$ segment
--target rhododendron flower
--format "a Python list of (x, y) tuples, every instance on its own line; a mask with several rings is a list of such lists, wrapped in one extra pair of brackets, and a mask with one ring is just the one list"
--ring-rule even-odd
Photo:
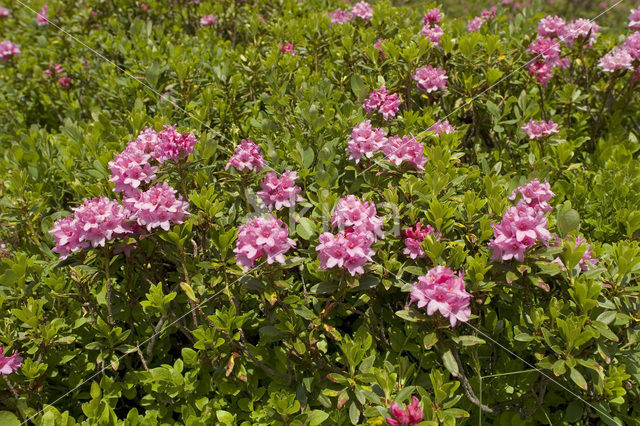
[(429, 130), (433, 131), (435, 136), (439, 137), (443, 134), (450, 134), (456, 132), (456, 127), (450, 124), (448, 120), (443, 121), (439, 120), (431, 126)]
[(374, 239), (385, 237), (382, 231), (383, 224), (383, 220), (377, 216), (375, 205), (372, 201), (362, 201), (353, 195), (347, 195), (339, 201), (333, 213), (331, 220), (331, 224), (344, 229), (349, 228), (358, 233), (370, 233)]
[(237, 262), (246, 274), (253, 267), (256, 260), (266, 255), (266, 262), (270, 264), (276, 262), (281, 263), (285, 262), (284, 254), (296, 245), (292, 239), (288, 238), (288, 228), (286, 224), (271, 214), (266, 217), (258, 217), (253, 219), (249, 219), (245, 224), (239, 227), (235, 250)]
[(328, 14), (331, 19), (331, 24), (344, 24), (350, 21), (353, 17), (352, 13), (350, 11), (344, 10), (338, 8), (333, 12), (331, 12)]
[(427, 225), (423, 229), (421, 222), (417, 222), (414, 226), (403, 230), (405, 248), (403, 253), (414, 259), (419, 258), (423, 258), (427, 255), (422, 248), (421, 244), (425, 237), (430, 234), (433, 234), (438, 241), (441, 237), (441, 233), (435, 233), (435, 229), (431, 225)]
[(141, 3), (140, 6), (141, 10), (145, 11), (149, 9), (150, 6), (144, 3)]
[(261, 152), (261, 147), (257, 145), (251, 140), (247, 140), (243, 139), (240, 144), (236, 148), (225, 168), (226, 171), (232, 166), (236, 168), (236, 170), (241, 171), (245, 169), (256, 172), (261, 170), (266, 164)]
[(12, 16), (11, 13), (8, 9), (4, 7), (0, 7), (0, 18), (8, 18)]
[(177, 161), (181, 158), (186, 158), (194, 152), (195, 145), (198, 142), (195, 136), (192, 132), (186, 133), (181, 133), (177, 132), (174, 126), (165, 125), (163, 130), (157, 133), (158, 141), (155, 149), (154, 150), (154, 157), (158, 162), (162, 163), (167, 160)]
[(81, 241), (80, 238), (83, 234), (83, 230), (79, 228), (77, 219), (71, 216), (57, 220), (54, 224), (54, 228), (48, 232), (54, 235), (53, 236), (57, 245), (51, 250), (59, 254), (61, 259), (66, 259), (70, 253), (75, 252), (81, 249), (89, 247), (89, 243), (86, 241)]
[(415, 426), (425, 418), (422, 410), (419, 405), (419, 401), (417, 397), (413, 396), (412, 399), (412, 403), (406, 406), (405, 410), (400, 409), (397, 403), (394, 402), (390, 407), (391, 414), (396, 418), (388, 417), (385, 419), (388, 424), (392, 426)]
[(71, 81), (70, 77), (66, 76), (64, 77), (60, 77), (58, 80), (59, 85), (64, 88), (68, 88), (70, 85)]
[(367, 120), (354, 127), (348, 142), (346, 150), (349, 155), (349, 159), (355, 161), (357, 165), (363, 156), (371, 158), (375, 152), (382, 150), (382, 149), (387, 141), (385, 130), (378, 128), (372, 128), (370, 120)]
[(420, 32), (423, 36), (433, 43), (438, 44), (440, 40), (444, 33), (443, 29), (438, 25), (431, 26), (424, 26)]
[(357, 230), (350, 229), (341, 231), (335, 235), (329, 232), (325, 232), (319, 236), (319, 244), (315, 247), (320, 261), (320, 269), (330, 269), (334, 267), (345, 267), (352, 276), (358, 274), (364, 274), (364, 264), (371, 261), (374, 253), (370, 246), (375, 242), (375, 237), (369, 232), (362, 230)]
[(297, 52), (294, 48), (293, 44), (290, 42), (286, 42), (288, 43), (282, 43), (281, 46), (281, 53), (283, 53), (283, 54), (288, 52), (292, 54), (292, 55), (296, 55), (298, 53)]
[(481, 13), (481, 18), (484, 20), (489, 20), (495, 18), (497, 10), (497, 6), (493, 6), (489, 9), (483, 9)]
[(587, 240), (580, 236), (577, 236), (575, 242), (575, 249), (582, 245), (586, 245), (585, 251), (579, 263), (579, 267), (583, 272), (588, 270), (594, 266), (598, 263), (599, 259), (595, 258), (591, 246), (587, 241)]
[(552, 62), (538, 61), (532, 63), (528, 66), (528, 70), (531, 75), (535, 77), (537, 82), (544, 85), (551, 79), (553, 75), (552, 73), (554, 65)]
[(389, 94), (384, 84), (380, 88), (370, 93), (369, 97), (364, 101), (363, 108), (369, 113), (374, 110), (378, 110), (385, 120), (396, 116), (398, 110), (401, 103), (401, 100), (397, 94)]
[(111, 174), (110, 182), (115, 183), (114, 191), (122, 193), (127, 197), (132, 197), (136, 195), (141, 184), (151, 182), (156, 179), (157, 166), (152, 166), (148, 163), (152, 157), (143, 150), (137, 149), (137, 145), (130, 143), (124, 151), (116, 155), (114, 159), (108, 163)]
[(492, 251), (494, 260), (508, 261), (514, 259), (520, 262), (524, 262), (524, 255), (526, 250), (538, 241), (545, 243), (552, 237), (547, 228), (547, 220), (544, 216), (544, 210), (538, 208), (530, 207), (527, 203), (525, 199), (519, 201), (517, 205), (509, 208), (505, 213), (500, 224), (492, 224), (494, 231), (494, 239), (490, 242), (489, 247)]
[(275, 172), (269, 172), (261, 183), (261, 190), (257, 194), (270, 210), (278, 210), (283, 207), (293, 207), (298, 202), (303, 201), (303, 198), (300, 196), (301, 188), (295, 185), (295, 181), (297, 178), (297, 173), (288, 169), (279, 178)]
[(6, 60), (14, 56), (20, 55), (20, 49), (18, 45), (8, 40), (4, 40), (0, 42), (0, 59)]
[(382, 43), (386, 40), (383, 38), (378, 38), (376, 42), (374, 43), (374, 47), (379, 51), (383, 58), (386, 56), (383, 50)]
[(559, 57), (560, 51), (560, 44), (557, 42), (547, 37), (538, 36), (536, 40), (532, 41), (527, 51), (538, 55), (545, 59), (550, 60), (555, 60)]
[(351, 11), (354, 16), (362, 19), (368, 22), (373, 16), (373, 9), (370, 4), (365, 1), (361, 1), (355, 4), (354, 4)]
[(200, 20), (200, 24), (204, 26), (208, 26), (213, 25), (217, 23), (217, 18), (212, 14), (207, 14), (202, 16)]
[(542, 36), (559, 37), (563, 35), (565, 31), (566, 20), (557, 16), (547, 16), (539, 21), (537, 28), (538, 35)]
[(599, 61), (598, 65), (603, 71), (608, 72), (613, 72), (617, 70), (622, 69), (632, 70), (633, 68), (632, 61), (633, 63), (633, 58), (627, 50), (623, 48), (618, 48), (608, 53), (603, 57)]
[(472, 19), (467, 21), (467, 30), (469, 33), (478, 32), (484, 22), (484, 20), (480, 17), (476, 17)]
[(414, 138), (413, 135), (406, 135), (402, 137), (396, 135), (389, 138), (387, 144), (382, 148), (387, 160), (392, 162), (397, 165), (407, 162), (414, 166), (418, 170), (422, 171), (428, 159), (424, 155), (424, 146)]
[(189, 204), (182, 200), (182, 196), (176, 193), (178, 192), (165, 182), (161, 182), (145, 191), (124, 200), (124, 202), (131, 214), (131, 219), (136, 221), (139, 226), (144, 227), (149, 231), (159, 227), (166, 231), (170, 229), (171, 224), (178, 224), (183, 223), (184, 216), (189, 214), (188, 211)]
[(0, 374), (7, 375), (11, 374), (18, 370), (22, 364), (23, 358), (19, 356), (17, 351), (14, 351), (13, 355), (9, 356), (3, 356), (3, 347), (0, 347)]
[(41, 11), (37, 14), (36, 18), (37, 24), (41, 26), (43, 25), (47, 25), (49, 22), (47, 15), (49, 6), (45, 4), (45, 5), (42, 6)]
[(631, 9), (630, 14), (628, 18), (629, 22), (629, 28), (633, 29), (634, 30), (640, 30), (640, 7), (636, 9)]
[(522, 199), (526, 204), (528, 206), (545, 212), (553, 210), (548, 201), (556, 195), (551, 191), (549, 182), (541, 183), (538, 178), (536, 178), (522, 186), (519, 187), (514, 190), (509, 198), (511, 201), (515, 200), (518, 194), (522, 194)]
[(417, 302), (418, 308), (426, 307), (428, 315), (433, 315), (437, 310), (444, 317), (448, 318), (452, 327), (456, 325), (458, 321), (467, 322), (471, 313), (469, 304), (471, 296), (466, 290), (463, 278), (464, 274), (456, 275), (450, 268), (439, 265), (437, 267), (430, 269), (427, 275), (419, 277), (417, 282), (414, 283), (410, 295), (410, 304)]
[(588, 46), (592, 46), (596, 39), (598, 31), (601, 27), (594, 22), (586, 19), (578, 19), (566, 25), (564, 32), (560, 36), (561, 41), (570, 47), (579, 38), (588, 39)]
[(440, 10), (436, 8), (433, 8), (426, 13), (423, 18), (423, 26), (432, 25), (436, 25), (440, 23), (442, 18), (442, 15)]
[(558, 133), (558, 124), (554, 123), (552, 119), (545, 122), (543, 119), (543, 121), (535, 122), (532, 118), (530, 121), (522, 126), (521, 132), (526, 134), (529, 136), (530, 140), (538, 138), (546, 137), (552, 134)]
[(625, 49), (628, 54), (635, 60), (640, 60), (640, 32), (634, 32), (626, 38), (623, 44), (622, 48)]
[(447, 88), (447, 80), (448, 78), (445, 71), (441, 68), (426, 66), (416, 70), (412, 78), (417, 82), (417, 86), (428, 93), (439, 90), (445, 91)]

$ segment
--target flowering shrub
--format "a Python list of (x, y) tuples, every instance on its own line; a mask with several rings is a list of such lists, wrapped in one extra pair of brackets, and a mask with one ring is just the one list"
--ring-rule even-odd
[(640, 267), (640, 130), (639, 117), (640, 8), (627, 2), (497, 1), (394, 4), (384, 1), (145, 1), (5, 2), (0, 9), (0, 96), (3, 103), (0, 138), (0, 424), (220, 424), (224, 425), (443, 424), (634, 424), (640, 415), (640, 337), (638, 296)]

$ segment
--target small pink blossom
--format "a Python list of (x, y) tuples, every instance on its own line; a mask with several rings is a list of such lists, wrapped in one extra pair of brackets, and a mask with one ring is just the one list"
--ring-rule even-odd
[(435, 136), (439, 137), (443, 134), (449, 134), (453, 133), (457, 131), (455, 126), (451, 125), (448, 120), (443, 121), (439, 120), (431, 126), (429, 130), (433, 131)]
[(20, 49), (18, 45), (8, 40), (4, 40), (0, 42), (0, 60), (7, 60), (15, 56), (21, 55)]
[(9, 10), (9, 9), (2, 7), (0, 7), (0, 18), (9, 18), (12, 16), (10, 11)]
[(373, 9), (370, 4), (365, 1), (361, 1), (353, 5), (351, 12), (355, 17), (362, 19), (368, 22), (373, 16)]
[(448, 318), (452, 327), (456, 325), (458, 321), (467, 322), (471, 314), (470, 305), (471, 296), (466, 290), (463, 278), (463, 274), (457, 275), (453, 273), (451, 269), (440, 265), (434, 268), (430, 269), (427, 275), (419, 277), (417, 282), (414, 283), (410, 295), (410, 304), (417, 302), (417, 308), (426, 308), (428, 315), (432, 315), (438, 311), (443, 317)]
[(591, 47), (596, 40), (598, 32), (601, 27), (594, 22), (587, 19), (578, 19), (566, 25), (564, 32), (560, 36), (560, 40), (568, 46), (572, 46), (575, 41), (580, 38), (584, 39), (588, 39), (588, 46)]
[(548, 202), (556, 195), (551, 191), (549, 182), (541, 183), (538, 178), (536, 178), (522, 186), (519, 187), (514, 190), (509, 198), (511, 201), (515, 200), (518, 194), (522, 194), (522, 199), (526, 204), (529, 207), (546, 212), (553, 210), (551, 206)]
[(293, 44), (290, 42), (286, 42), (288, 43), (282, 43), (281, 46), (281, 53), (283, 54), (288, 52), (289, 53), (296, 56), (297, 52), (294, 48)]
[(540, 20), (537, 27), (538, 35), (545, 37), (545, 36), (554, 37), (559, 37), (563, 35), (565, 31), (566, 20), (557, 16), (547, 16)]
[(253, 219), (249, 219), (245, 224), (239, 227), (238, 232), (235, 250), (237, 262), (246, 274), (253, 267), (256, 260), (262, 257), (266, 257), (266, 261), (269, 265), (275, 262), (283, 264), (285, 260), (284, 254), (296, 245), (294, 241), (288, 237), (288, 228), (286, 224), (271, 214), (266, 217), (258, 217)]
[(422, 171), (428, 159), (424, 155), (424, 149), (423, 144), (419, 142), (411, 135), (406, 135), (402, 137), (396, 136), (388, 138), (388, 143), (382, 148), (387, 160), (392, 162), (397, 165), (407, 162), (412, 165), (415, 169)]
[(431, 9), (424, 15), (423, 20), (423, 26), (432, 25), (436, 25), (440, 23), (442, 18), (442, 15), (440, 10), (436, 8), (432, 8), (434, 9)]
[(440, 40), (444, 33), (441, 27), (438, 25), (429, 26), (425, 25), (420, 32), (421, 34), (431, 42), (435, 44), (438, 44)]
[(640, 7), (636, 8), (638, 9), (631, 9), (630, 14), (628, 18), (629, 22), (629, 28), (635, 30), (640, 30)]
[(58, 80), (59, 85), (64, 88), (68, 88), (69, 87), (71, 82), (71, 78), (67, 76), (63, 76), (65, 77), (60, 77)]
[(390, 408), (391, 414), (395, 417), (388, 417), (385, 419), (387, 423), (392, 426), (415, 426), (425, 418), (422, 410), (419, 405), (419, 399), (413, 395), (412, 399), (412, 403), (406, 406), (405, 410), (400, 409), (397, 403), (393, 403)]
[(558, 59), (560, 52), (560, 44), (557, 42), (547, 37), (538, 36), (536, 40), (532, 41), (527, 51), (535, 54), (542, 57), (546, 60), (554, 61)]
[(374, 253), (371, 247), (375, 241), (375, 237), (369, 232), (362, 230), (347, 229), (339, 232), (335, 235), (329, 232), (325, 232), (319, 236), (319, 243), (316, 247), (320, 264), (320, 269), (330, 269), (334, 267), (345, 268), (353, 277), (357, 274), (365, 274), (364, 265), (372, 260)]
[(375, 205), (372, 201), (362, 201), (353, 195), (347, 195), (339, 201), (333, 212), (331, 220), (332, 226), (344, 229), (350, 229), (359, 233), (370, 233), (375, 241), (378, 238), (385, 238), (382, 229), (384, 220), (377, 216)]
[(355, 161), (357, 165), (362, 157), (371, 158), (375, 152), (382, 150), (387, 141), (385, 130), (378, 128), (372, 128), (370, 120), (366, 120), (353, 128), (350, 138), (348, 140), (348, 145), (346, 150), (349, 155), (349, 159)]
[(200, 24), (203, 26), (208, 26), (216, 24), (218, 21), (216, 17), (212, 14), (207, 14), (202, 16), (200, 20)]
[(23, 358), (19, 356), (17, 351), (14, 351), (13, 355), (9, 356), (3, 356), (3, 347), (0, 347), (0, 374), (4, 375), (8, 375), (14, 373), (19, 369), (22, 364)]
[(554, 63), (547, 61), (537, 61), (529, 63), (528, 70), (531, 75), (535, 77), (537, 82), (544, 85), (553, 77), (553, 73)]
[(403, 230), (405, 249), (403, 250), (403, 254), (407, 255), (412, 259), (423, 258), (427, 255), (422, 248), (421, 244), (425, 237), (430, 234), (433, 234), (438, 241), (441, 237), (441, 234), (435, 232), (435, 230), (430, 224), (423, 228), (421, 222), (417, 222), (414, 226)]
[(344, 10), (338, 8), (335, 11), (328, 14), (331, 19), (331, 24), (339, 24), (341, 25), (347, 23), (353, 19), (353, 15), (350, 11)]
[(497, 10), (497, 6), (493, 6), (489, 9), (483, 9), (481, 13), (481, 18), (486, 21), (495, 18)]
[(383, 38), (378, 38), (376, 42), (374, 43), (374, 47), (378, 50), (383, 58), (386, 57), (386, 56), (383, 50), (382, 43), (386, 40)]
[(588, 270), (594, 266), (598, 263), (599, 259), (595, 258), (591, 246), (587, 241), (587, 240), (580, 236), (577, 236), (575, 242), (575, 249), (582, 245), (586, 245), (585, 251), (579, 263), (580, 268), (583, 272)]
[(467, 30), (469, 33), (478, 32), (482, 25), (483, 25), (484, 21), (481, 17), (476, 17), (472, 19), (467, 21)]
[(154, 151), (154, 158), (161, 164), (168, 160), (177, 161), (182, 158), (186, 158), (194, 152), (194, 148), (198, 141), (193, 132), (185, 133), (181, 133), (177, 132), (174, 126), (165, 125), (163, 130), (157, 133), (158, 138), (158, 142)]
[(624, 48), (618, 48), (612, 51), (611, 51), (601, 58), (597, 66), (605, 72), (613, 72), (622, 69), (633, 70), (633, 58), (628, 51)]
[(530, 121), (522, 126), (521, 132), (527, 134), (531, 140), (533, 139), (546, 137), (552, 134), (558, 133), (558, 124), (554, 123), (552, 119), (545, 122), (544, 120), (542, 121), (536, 122), (531, 119)]
[(364, 101), (363, 108), (369, 113), (374, 110), (378, 110), (385, 120), (396, 116), (397, 112), (402, 101), (397, 93), (389, 94), (385, 86), (383, 85), (378, 89), (370, 93), (369, 97)]
[(145, 11), (149, 9), (149, 5), (145, 4), (146, 3), (141, 3), (140, 6), (141, 10)]
[(40, 26), (47, 25), (49, 22), (47, 15), (49, 7), (46, 4), (42, 6), (41, 11), (37, 14), (36, 19), (38, 25)]
[(244, 140), (244, 138), (236, 148), (225, 168), (226, 171), (231, 167), (235, 167), (239, 172), (245, 169), (256, 172), (261, 170), (266, 164), (261, 152), (261, 147), (257, 145), (251, 140)]
[(124, 200), (124, 202), (131, 214), (131, 219), (136, 221), (139, 226), (144, 227), (149, 231), (159, 227), (166, 231), (170, 230), (171, 224), (181, 224), (185, 215), (189, 215), (188, 209), (189, 204), (182, 200), (182, 196), (176, 193), (177, 191), (165, 182), (157, 184), (144, 192), (140, 192), (131, 197)]
[(72, 216), (58, 219), (54, 224), (54, 228), (48, 232), (54, 235), (53, 236), (56, 244), (52, 251), (59, 254), (61, 259), (66, 259), (70, 253), (75, 252), (81, 249), (89, 247), (89, 243), (86, 241), (81, 241), (80, 239), (83, 234), (82, 230), (78, 225), (78, 221)]
[(640, 60), (640, 32), (634, 32), (626, 38), (624, 43), (622, 47), (634, 60)]
[(418, 87), (428, 93), (439, 90), (446, 91), (447, 87), (447, 80), (448, 78), (445, 71), (441, 68), (426, 66), (416, 70), (412, 78), (417, 82)]
[(151, 166), (149, 162), (153, 156), (138, 148), (137, 144), (129, 144), (124, 151), (116, 155), (114, 159), (108, 163), (111, 174), (110, 182), (115, 183), (114, 191), (122, 193), (127, 197), (134, 197), (142, 184), (151, 182), (156, 179), (157, 166)]
[(297, 173), (288, 169), (278, 178), (276, 172), (269, 172), (261, 183), (261, 189), (257, 194), (270, 210), (278, 210), (284, 207), (293, 207), (298, 202), (304, 201), (300, 194), (301, 188), (295, 185), (297, 177)]

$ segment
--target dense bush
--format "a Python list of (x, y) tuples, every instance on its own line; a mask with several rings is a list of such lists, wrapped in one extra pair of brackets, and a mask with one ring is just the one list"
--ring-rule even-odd
[[(640, 197), (638, 73), (640, 14), (627, 4), (504, 2), (494, 9), (442, 5), (405, 5), (302, 1), (85, 1), (17, 2), (0, 15), (1, 125), (0, 246), (0, 424), (384, 424), (466, 424), (637, 424), (640, 417), (640, 317), (638, 300)], [(563, 12), (565, 21), (546, 14)]]

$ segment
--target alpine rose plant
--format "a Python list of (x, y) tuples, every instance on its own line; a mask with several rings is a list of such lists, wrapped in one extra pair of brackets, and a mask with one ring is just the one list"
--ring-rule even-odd
[(387, 142), (386, 131), (380, 128), (373, 128), (370, 120), (367, 120), (355, 126), (348, 140), (348, 145), (346, 150), (349, 155), (349, 159), (355, 161), (357, 165), (363, 157), (371, 158), (375, 152), (381, 151)]
[(297, 173), (288, 169), (278, 178), (276, 172), (269, 172), (261, 183), (261, 189), (257, 194), (260, 198), (270, 210), (278, 210), (284, 207), (293, 207), (298, 202), (303, 201), (303, 198), (300, 196), (301, 188), (295, 185), (295, 181), (297, 178)]
[(386, 423), (392, 426), (415, 426), (424, 420), (424, 414), (419, 404), (419, 399), (413, 395), (411, 404), (408, 404), (403, 411), (396, 402), (392, 403), (389, 409), (393, 417), (385, 417)]
[(230, 167), (234, 167), (237, 171), (247, 170), (255, 172), (260, 171), (266, 164), (261, 152), (261, 147), (257, 145), (251, 140), (245, 140), (243, 139), (240, 145), (237, 146), (233, 154), (226, 165), (224, 170), (228, 170)]
[(145, 191), (126, 199), (124, 202), (131, 213), (131, 219), (136, 221), (139, 226), (144, 227), (149, 231), (156, 228), (160, 228), (166, 231), (170, 229), (171, 225), (183, 223), (184, 216), (189, 215), (188, 208), (188, 203), (182, 200), (182, 196), (166, 182), (161, 182)]
[(3, 347), (0, 347), (0, 374), (7, 375), (11, 374), (15, 372), (19, 369), (22, 364), (23, 358), (19, 356), (17, 351), (14, 351), (13, 355), (9, 356), (3, 356)]
[(247, 222), (239, 227), (236, 243), (235, 252), (238, 265), (242, 266), (245, 273), (253, 268), (256, 260), (265, 257), (268, 264), (272, 264), (275, 262), (283, 264), (286, 261), (284, 256), (291, 248), (295, 247), (296, 243), (288, 237), (288, 228), (286, 224), (271, 214), (265, 217), (259, 217), (247, 220)]
[(405, 135), (401, 137), (397, 135), (392, 137), (388, 138), (387, 144), (383, 147), (383, 151), (388, 161), (390, 161), (399, 166), (404, 162), (411, 164), (416, 170), (422, 171), (428, 159), (424, 155), (424, 147), (422, 143), (417, 141), (413, 135)]
[(441, 68), (429, 66), (416, 69), (413, 79), (417, 82), (418, 87), (428, 93), (430, 93), (439, 90), (446, 91), (447, 87), (447, 76), (445, 71)]

